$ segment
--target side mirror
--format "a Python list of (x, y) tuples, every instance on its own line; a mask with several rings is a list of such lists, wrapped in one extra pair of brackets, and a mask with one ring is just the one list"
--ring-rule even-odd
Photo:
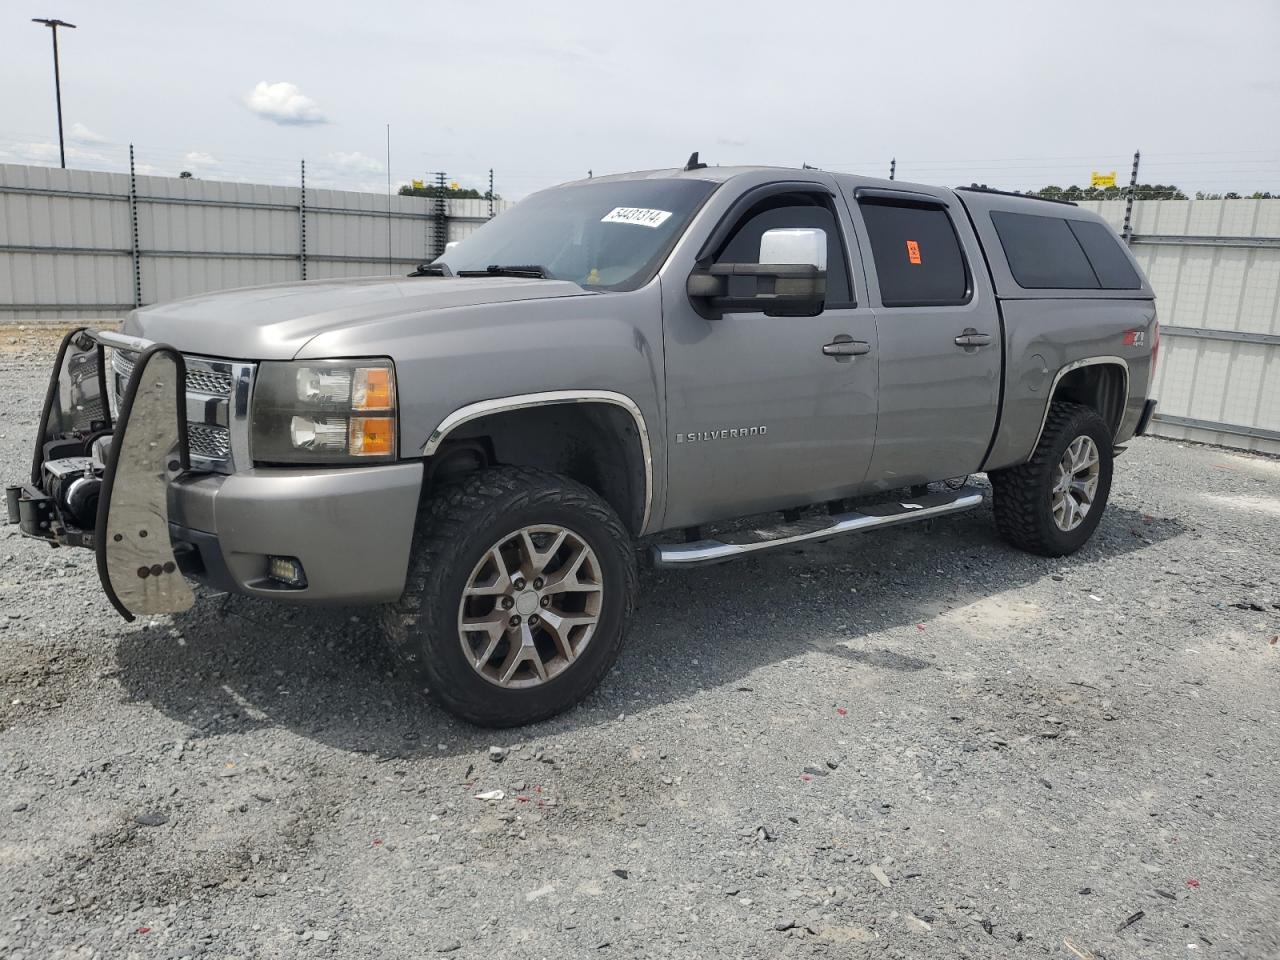
[(822, 312), (825, 301), (827, 233), (820, 229), (800, 229), (778, 228), (767, 230), (761, 235), (759, 261), (755, 263), (716, 263), (695, 269), (687, 281), (687, 292), (696, 311), (706, 319), (717, 319), (729, 312), (762, 312), (768, 316), (815, 316)]

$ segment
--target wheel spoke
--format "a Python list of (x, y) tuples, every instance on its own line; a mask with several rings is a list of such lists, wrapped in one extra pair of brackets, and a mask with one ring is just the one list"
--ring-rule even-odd
[[(463, 619), (460, 623), (460, 629), (464, 634), (479, 633), (486, 634), (486, 639), (482, 654), (473, 658), (473, 664), (478, 670), (483, 668), (493, 655), (508, 628), (505, 612), (497, 610), (485, 617)], [(475, 648), (468, 645), (468, 650), (473, 652)]]
[(550, 609), (544, 609), (541, 620), (555, 643), (562, 657), (569, 663), (577, 657), (570, 638), (574, 627), (582, 625), (590, 626), (596, 623), (598, 618), (589, 614), (562, 614)]
[(492, 547), (481, 564), (492, 563), (495, 569), (495, 574), (491, 582), (483, 583), (477, 583), (473, 580), (464, 592), (464, 596), (492, 596), (503, 595), (511, 590), (511, 578), (501, 551), (500, 544)]
[(581, 576), (582, 567), (589, 554), (588, 548), (581, 546), (558, 573), (547, 583), (542, 592), (546, 594), (555, 594), (573, 592), (597, 592), (601, 590), (601, 585), (589, 580), (583, 580)]
[(511, 648), (502, 664), (498, 668), (498, 679), (503, 686), (509, 684), (526, 655), (524, 648), (521, 644), (512, 643)]

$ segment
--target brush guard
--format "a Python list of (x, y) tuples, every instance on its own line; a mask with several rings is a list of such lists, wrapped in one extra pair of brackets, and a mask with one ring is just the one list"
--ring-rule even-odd
[[(18, 523), (23, 534), (59, 546), (86, 547), (95, 552), (99, 577), (108, 599), (123, 618), (186, 611), (194, 602), (194, 594), (179, 569), (169, 536), (168, 486), (189, 468), (185, 407), (186, 371), (183, 356), (170, 346), (112, 332), (79, 328), (68, 333), (61, 343), (43, 407), (29, 482), (5, 488), (10, 523)], [(106, 348), (138, 354), (116, 411), (111, 409)]]

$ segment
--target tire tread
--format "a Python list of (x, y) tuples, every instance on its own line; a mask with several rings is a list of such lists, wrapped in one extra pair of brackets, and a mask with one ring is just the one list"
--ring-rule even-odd
[[(1007, 541), (1020, 549), (1047, 556), (1060, 556), (1066, 553), (1049, 528), (1052, 523), (1051, 513), (1046, 508), (1042, 485), (1044, 477), (1052, 470), (1056, 447), (1064, 434), (1078, 435), (1093, 421), (1105, 425), (1100, 416), (1092, 407), (1072, 402), (1057, 401), (1052, 403), (1038, 444), (1030, 459), (1022, 464), (990, 472), (989, 477), (993, 490), (993, 513), (998, 533)], [(1105, 509), (1105, 498), (1099, 507)]]

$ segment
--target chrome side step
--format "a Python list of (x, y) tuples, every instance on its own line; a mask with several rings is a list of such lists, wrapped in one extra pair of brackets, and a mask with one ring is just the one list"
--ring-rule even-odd
[(792, 523), (735, 532), (720, 539), (707, 539), (688, 543), (654, 544), (651, 556), (656, 567), (675, 568), (718, 563), (766, 550), (800, 543), (825, 540), (840, 535), (933, 518), (974, 508), (982, 504), (983, 492), (977, 487), (964, 487), (955, 491), (945, 491), (907, 500), (868, 505), (859, 512), (850, 512), (828, 517), (816, 517)]

